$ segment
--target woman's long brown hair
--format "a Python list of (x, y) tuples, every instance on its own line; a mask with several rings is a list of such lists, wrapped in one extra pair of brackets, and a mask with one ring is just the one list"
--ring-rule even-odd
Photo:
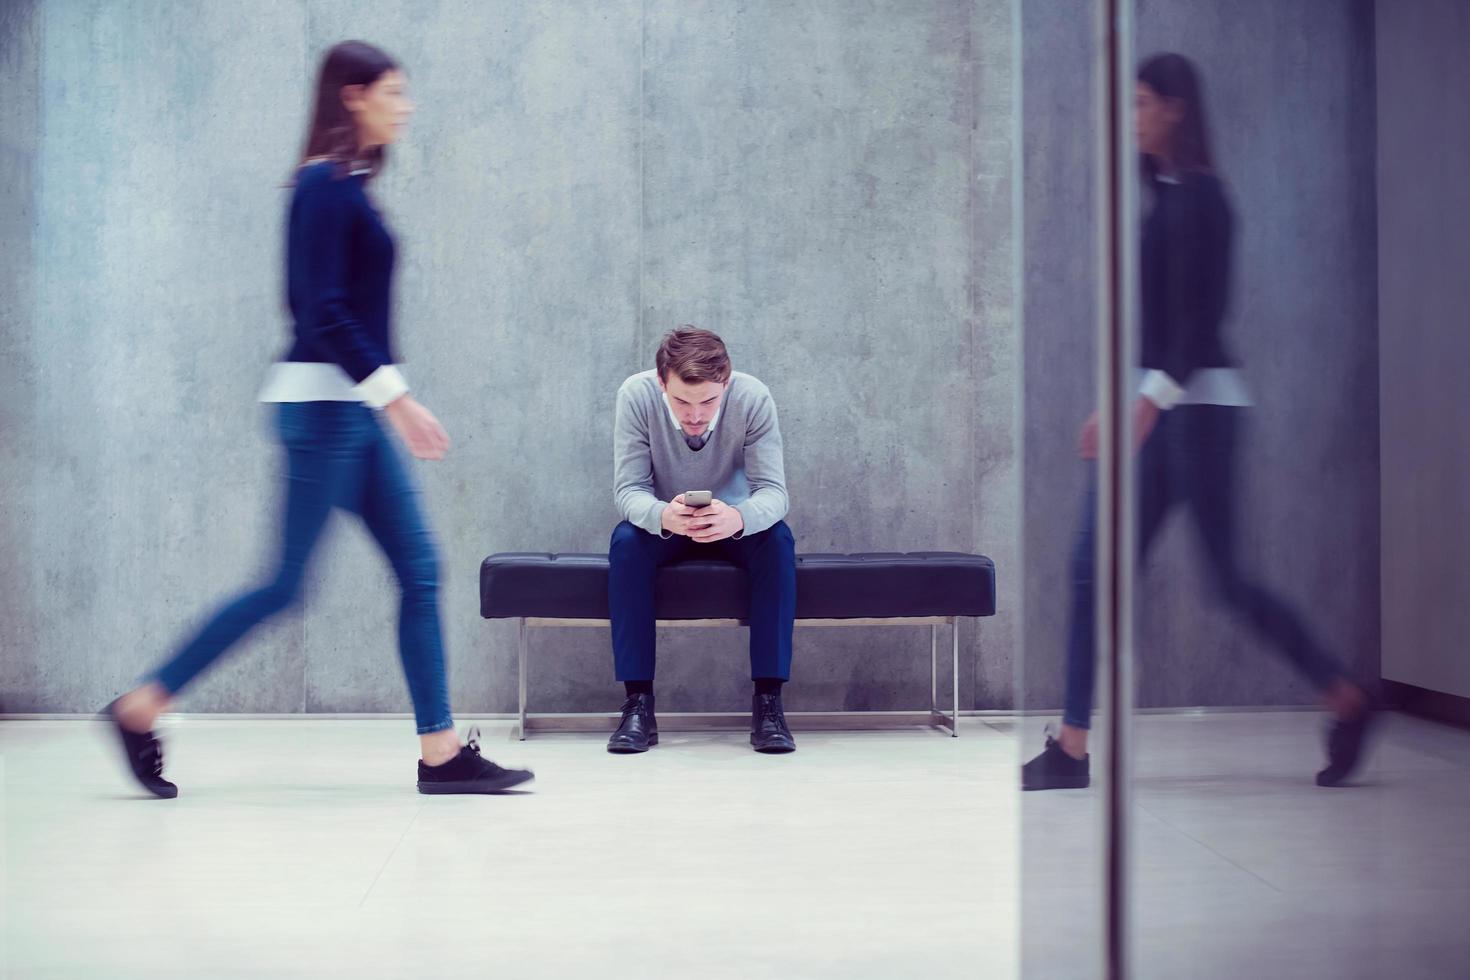
[[(1161, 53), (1150, 57), (1142, 63), (1137, 74), (1137, 80), (1151, 89), (1160, 97), (1179, 100), (1183, 106), (1183, 112), (1173, 131), (1170, 150), (1172, 166), (1182, 173), (1214, 173), (1209, 130), (1198, 71), (1187, 57), (1173, 53)], [(1142, 162), (1145, 176), (1153, 178), (1158, 166), (1152, 158), (1146, 156)]]
[(342, 99), (342, 88), (355, 85), (369, 86), (388, 72), (398, 68), (397, 63), (381, 49), (361, 41), (349, 40), (333, 46), (324, 57), (319, 71), (312, 117), (298, 166), (319, 159), (330, 160), (337, 164), (344, 175), (353, 168), (366, 168), (369, 179), (381, 171), (386, 162), (385, 148), (379, 145), (363, 151), (359, 146), (356, 123)]

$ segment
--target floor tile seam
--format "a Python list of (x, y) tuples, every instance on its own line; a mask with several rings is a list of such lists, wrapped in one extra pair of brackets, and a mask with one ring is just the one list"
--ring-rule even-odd
[[(1235, 868), (1265, 885), (1277, 894), (1285, 894), (1285, 890), (1254, 871), (1242, 865), (1237, 861), (1191, 834), (1159, 814), (1140, 803), (1135, 803), (1136, 807), (1172, 830), (1198, 845)], [(1137, 851), (1136, 844), (1133, 851)]]
[(413, 816), (405, 827), (400, 837), (384, 860), (373, 880), (368, 887), (358, 904), (357, 908), (361, 910), (385, 871), (420, 815), (423, 811), (423, 803), (416, 808)]

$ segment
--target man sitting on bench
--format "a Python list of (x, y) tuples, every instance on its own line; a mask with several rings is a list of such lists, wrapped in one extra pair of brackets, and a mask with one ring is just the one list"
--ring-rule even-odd
[(714, 559), (732, 562), (746, 569), (750, 590), (749, 633), (753, 694), (751, 743), (757, 752), (782, 753), (796, 749), (781, 706), (781, 686), (789, 677), (795, 609), (795, 542), (783, 518), (789, 510), (776, 408), (768, 388), (754, 377), (733, 371), (725, 345), (715, 333), (685, 325), (665, 335), (656, 354), (656, 369), (630, 376), (618, 390), (614, 433), (615, 497), (623, 520), (613, 532), (610, 547), (609, 601), (616, 677), (627, 689), (620, 725), (606, 746), (613, 753), (642, 753), (658, 741), (653, 689), (655, 665), (655, 580), (658, 567), (683, 559)]

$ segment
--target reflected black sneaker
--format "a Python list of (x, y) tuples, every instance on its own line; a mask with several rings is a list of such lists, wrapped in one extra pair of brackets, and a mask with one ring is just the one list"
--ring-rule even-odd
[(610, 737), (607, 744), (607, 751), (616, 754), (632, 754), (646, 752), (650, 746), (658, 745), (658, 727), (654, 709), (655, 701), (653, 694), (640, 693), (629, 696), (622, 705), (621, 711), (622, 717), (618, 728)]
[(1056, 739), (1048, 733), (1043, 752), (1025, 764), (1022, 770), (1022, 789), (1026, 791), (1056, 789), (1074, 789), (1087, 788), (1090, 783), (1090, 755), (1078, 760), (1067, 754)]
[(756, 752), (771, 754), (781, 754), (795, 751), (794, 739), (786, 722), (780, 694), (758, 694), (753, 695), (751, 743)]
[(138, 733), (125, 728), (115, 716), (115, 700), (99, 713), (99, 718), (109, 724), (116, 732), (133, 775), (144, 788), (159, 798), (175, 798), (178, 794), (177, 786), (162, 777), (163, 759), (161, 744), (152, 731)]
[(503, 792), (534, 779), (534, 773), (529, 770), (503, 768), (480, 755), (480, 731), (478, 727), (470, 727), (467, 739), (458, 756), (443, 765), (430, 766), (420, 760), (418, 766), (418, 791), (424, 794), (491, 794)]
[(1329, 728), (1327, 740), (1328, 766), (1316, 774), (1316, 782), (1319, 787), (1336, 787), (1342, 785), (1357, 769), (1363, 757), (1363, 749), (1367, 734), (1375, 719), (1372, 703), (1365, 703), (1356, 718), (1345, 720), (1335, 719)]

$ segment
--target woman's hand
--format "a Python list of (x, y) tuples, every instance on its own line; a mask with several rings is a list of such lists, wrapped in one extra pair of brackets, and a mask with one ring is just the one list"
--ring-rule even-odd
[[(1133, 425), (1134, 439), (1133, 450), (1135, 454), (1140, 450), (1156, 425), (1161, 411), (1155, 403), (1146, 397), (1140, 396), (1135, 402), (1133, 408)], [(1099, 447), (1099, 413), (1095, 411), (1084, 424), (1079, 439), (1078, 454), (1084, 459), (1093, 460), (1097, 458)]]
[(449, 439), (443, 427), (431, 412), (406, 393), (389, 404), (384, 411), (390, 423), (415, 458), (427, 460), (442, 460), (449, 449)]

